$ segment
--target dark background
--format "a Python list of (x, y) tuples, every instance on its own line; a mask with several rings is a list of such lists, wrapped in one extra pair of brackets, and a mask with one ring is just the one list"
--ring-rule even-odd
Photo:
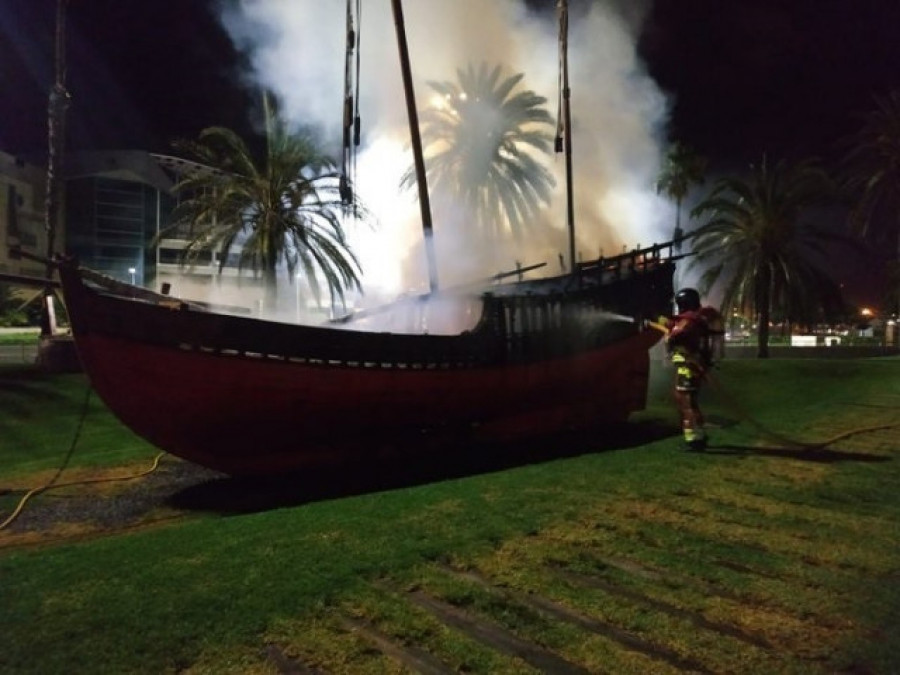
[[(834, 156), (836, 141), (859, 127), (859, 115), (872, 106), (873, 96), (900, 86), (900, 3), (896, 0), (656, 0), (644, 26), (638, 49), (650, 73), (673, 103), (669, 135), (685, 142), (723, 168), (756, 160), (765, 152), (777, 156)], [(237, 53), (213, 14), (213, 0), (68, 0), (68, 87), (74, 97), (69, 117), (69, 141), (74, 148), (140, 148), (166, 152), (173, 137), (192, 137), (203, 127), (218, 123), (248, 132), (247, 112), (252, 104), (238, 77), (243, 57)], [(0, 0), (0, 150), (16, 153), (43, 151), (46, 145), (46, 95), (53, 78), (54, 0)], [(528, 0), (529, 7), (553, 20), (555, 0)], [(589, 0), (571, 0), (573, 21)]]
[[(136, 148), (159, 152), (171, 151), (170, 141), (177, 137), (193, 137), (204, 127), (219, 123), (245, 132), (250, 99), (238, 80), (240, 57), (214, 16), (211, 0), (69, 0), (67, 4), (67, 86), (72, 98), (67, 118), (69, 146), (81, 149), (115, 149)], [(55, 0), (0, 0), (0, 150), (13, 153), (46, 152), (46, 115), (48, 90), (54, 80), (54, 50)]]
[(900, 2), (888, 0), (657, 0), (639, 46), (652, 74), (661, 87), (675, 96), (671, 134), (695, 146), (702, 153), (718, 159), (745, 163), (758, 159), (764, 151), (776, 156), (810, 156), (835, 157), (835, 144), (860, 127), (860, 115), (872, 107), (873, 97), (900, 86)]

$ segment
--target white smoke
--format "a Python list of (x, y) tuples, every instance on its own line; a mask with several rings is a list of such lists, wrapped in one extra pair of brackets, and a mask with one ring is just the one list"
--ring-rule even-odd
[[(655, 194), (654, 184), (661, 160), (660, 140), (666, 116), (666, 101), (636, 56), (636, 38), (641, 18), (640, 3), (626, 2), (622, 13), (610, 2), (593, 2), (587, 13), (570, 16), (569, 48), (577, 245), (579, 257), (585, 260), (664, 240), (674, 216), (670, 205)], [(412, 164), (396, 34), (390, 0), (363, 0), (360, 31), (362, 147), (358, 159), (357, 191), (380, 223), (373, 229), (359, 228), (350, 232), (351, 242), (362, 263), (367, 293), (384, 294), (427, 290), (427, 277), (416, 191), (399, 192), (400, 177)], [(275, 92), (281, 98), (282, 110), (295, 124), (319, 126), (338, 155), (342, 115), (346, 37), (345, 3), (334, 0), (239, 0), (221, 17), (236, 45), (250, 56), (252, 82)], [(456, 80), (456, 70), (471, 63), (504, 64), (506, 74), (525, 72), (524, 86), (546, 97), (551, 114), (556, 116), (559, 96), (558, 26), (554, 14), (539, 17), (527, 11), (521, 0), (412, 0), (403, 4), (415, 88), (420, 110), (431, 96), (427, 81)], [(566, 198), (563, 154), (549, 160), (558, 184), (554, 200), (544, 215), (544, 235), (529, 244), (510, 244), (509, 250), (495, 251), (493, 268), (464, 273), (485, 276), (523, 264), (546, 262), (545, 274), (559, 271), (558, 254), (567, 254)], [(456, 279), (451, 268), (466, 257), (465, 244), (435, 221), (434, 228), (440, 279)]]

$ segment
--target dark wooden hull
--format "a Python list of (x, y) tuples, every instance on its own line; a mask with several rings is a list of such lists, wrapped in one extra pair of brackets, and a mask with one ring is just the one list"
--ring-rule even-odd
[[(640, 321), (664, 311), (671, 296), (671, 264), (664, 261), (626, 277), (602, 278), (564, 292), (545, 282), (497, 287), (484, 297), (484, 316), (473, 330), (458, 336), (404, 335), (273, 323), (205, 311), (116, 283), (104, 289), (98, 277), (63, 261), (60, 274), (80, 360), (98, 395), (128, 427), (160, 448), (184, 459), (234, 475), (269, 474), (324, 464), (338, 464), (379, 452), (379, 448), (435, 436), (504, 440), (625, 421), (631, 412), (644, 408), (649, 366), (648, 350), (659, 338), (658, 331), (641, 329)], [(610, 310), (630, 312), (610, 319)]]

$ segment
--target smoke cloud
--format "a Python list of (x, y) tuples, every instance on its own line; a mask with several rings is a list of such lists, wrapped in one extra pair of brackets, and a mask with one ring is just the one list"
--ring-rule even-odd
[[(570, 16), (569, 49), (577, 252), (585, 260), (664, 240), (674, 218), (671, 206), (655, 194), (654, 183), (662, 160), (660, 142), (667, 112), (666, 101), (636, 55), (636, 42), (643, 15), (641, 2), (596, 1)], [(412, 164), (407, 118), (390, 0), (364, 0), (360, 24), (360, 110), (363, 138), (358, 160), (357, 191), (379, 222), (374, 228), (356, 227), (348, 234), (363, 266), (366, 294), (386, 295), (427, 290), (428, 282), (416, 191), (399, 192), (400, 177)], [(222, 21), (237, 46), (248, 55), (252, 66), (248, 83), (274, 91), (280, 98), (282, 111), (296, 125), (318, 127), (337, 157), (340, 151), (346, 34), (345, 3), (319, 0), (238, 0), (222, 12)], [(426, 82), (456, 80), (456, 70), (472, 63), (503, 64), (505, 74), (525, 73), (522, 85), (547, 98), (550, 114), (556, 117), (559, 97), (558, 25), (553, 10), (538, 15), (529, 11), (521, 0), (414, 0), (403, 4), (418, 108), (426, 106), (431, 93)], [(558, 154), (547, 161), (558, 182), (553, 200), (543, 214), (540, 233), (527, 242), (508, 242), (486, 257), (467, 250), (466, 237), (435, 220), (434, 229), (441, 284), (462, 282), (522, 265), (546, 262), (542, 275), (559, 272), (559, 254), (568, 255), (564, 155)], [(482, 267), (476, 270), (461, 263), (477, 258)]]

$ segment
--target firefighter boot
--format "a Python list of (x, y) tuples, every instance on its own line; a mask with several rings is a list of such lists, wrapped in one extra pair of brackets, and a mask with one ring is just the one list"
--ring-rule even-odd
[(704, 451), (707, 446), (707, 438), (704, 429), (701, 427), (697, 428), (685, 426), (683, 429), (683, 433), (684, 439), (689, 451), (700, 452)]

